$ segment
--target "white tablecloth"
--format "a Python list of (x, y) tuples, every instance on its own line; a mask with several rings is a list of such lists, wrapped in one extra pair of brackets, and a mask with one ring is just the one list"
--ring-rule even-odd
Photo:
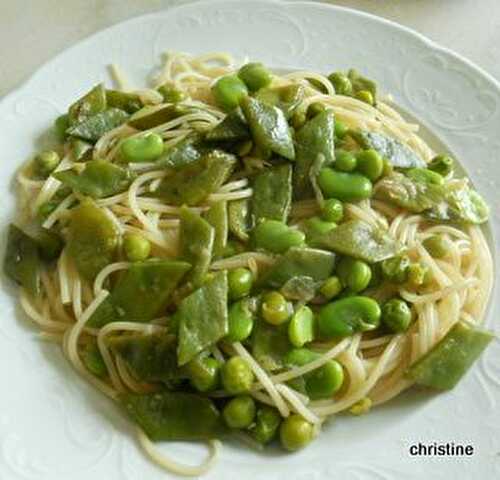
[[(4, 95), (27, 79), (42, 64), (62, 50), (100, 29), (134, 16), (167, 8), (191, 1), (189, 0), (0, 0), (0, 96)], [(500, 80), (500, 0), (330, 0), (331, 3), (362, 10), (390, 19), (417, 30), (435, 41), (460, 53), (481, 66)]]

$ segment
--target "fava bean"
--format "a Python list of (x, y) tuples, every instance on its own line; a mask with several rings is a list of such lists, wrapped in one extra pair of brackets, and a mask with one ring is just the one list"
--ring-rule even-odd
[(311, 342), (314, 338), (314, 315), (311, 309), (306, 306), (302, 306), (294, 313), (288, 326), (288, 333), (289, 339), (292, 345), (299, 348), (303, 346), (306, 343)]
[(368, 178), (373, 182), (377, 180), (383, 173), (384, 169), (384, 162), (382, 158), (377, 151), (371, 149), (367, 149), (369, 150), (364, 150), (358, 153), (356, 157), (357, 159), (357, 170)]
[(453, 160), (450, 156), (444, 155), (438, 155), (432, 159), (428, 166), (429, 169), (443, 176), (444, 177), (448, 175), (453, 169)]
[(352, 292), (356, 293), (366, 289), (370, 282), (372, 274), (370, 266), (365, 262), (348, 257), (344, 257), (339, 261), (337, 268), (337, 274), (343, 286), (347, 288)]
[(324, 168), (319, 172), (318, 181), (319, 185), (324, 195), (328, 198), (335, 198), (342, 201), (353, 202), (365, 199), (370, 198), (372, 194), (372, 184), (368, 178), (362, 175), (354, 173), (350, 173), (338, 172), (330, 168)]
[(243, 299), (231, 305), (228, 314), (228, 329), (227, 340), (231, 342), (239, 342), (243, 341), (249, 337), (252, 331), (254, 323), (254, 315), (250, 307), (249, 299)]
[(330, 74), (328, 78), (334, 87), (336, 94), (341, 95), (346, 95), (348, 96), (352, 94), (352, 86), (351, 82), (348, 77), (344, 73), (340, 72), (335, 72)]
[(242, 267), (229, 271), (228, 276), (228, 294), (230, 299), (235, 300), (247, 296), (250, 292), (252, 287), (253, 281), (253, 275), (251, 271)]
[(260, 63), (249, 63), (242, 66), (238, 72), (238, 77), (244, 82), (247, 87), (249, 91), (253, 92), (258, 90), (267, 86), (271, 83), (272, 79), (271, 73), (265, 66)]
[(315, 236), (322, 235), (327, 233), (337, 227), (336, 223), (323, 220), (319, 217), (315, 216), (310, 218), (305, 221), (306, 233), (308, 240), (314, 239)]
[(438, 173), (429, 169), (425, 168), (413, 168), (406, 171), (406, 175), (410, 178), (416, 181), (430, 184), (439, 185), (444, 185), (444, 178)]
[(280, 221), (272, 220), (264, 220), (255, 227), (253, 231), (253, 236), (256, 247), (265, 249), (274, 253), (285, 253), (290, 248), (304, 245), (305, 237), (304, 233), (299, 230), (290, 227)]
[(227, 75), (218, 79), (212, 88), (212, 92), (217, 104), (223, 109), (227, 111), (231, 110), (237, 107), (243, 98), (248, 95), (248, 90), (246, 84), (236, 75)]
[(262, 316), (265, 321), (273, 325), (280, 325), (286, 322), (290, 317), (292, 313), (292, 308), (290, 304), (281, 293), (274, 291), (264, 294), (261, 310)]
[(131, 137), (124, 140), (121, 145), (120, 150), (121, 154), (125, 161), (134, 163), (139, 162), (151, 162), (157, 159), (163, 152), (164, 148), (163, 139), (159, 134), (153, 133), (148, 133), (148, 134), (135, 137)]
[(320, 289), (320, 293), (328, 300), (330, 300), (339, 295), (343, 288), (340, 279), (336, 276), (332, 276), (326, 280), (323, 284)]
[(321, 334), (327, 338), (334, 338), (350, 336), (357, 332), (369, 331), (378, 327), (380, 323), (381, 312), (379, 304), (371, 298), (360, 296), (352, 296), (335, 301), (328, 304), (321, 309), (317, 317), (319, 330)]
[(357, 163), (357, 159), (352, 153), (345, 150), (339, 149), (335, 149), (335, 160), (334, 169), (345, 172), (350, 172), (356, 169)]

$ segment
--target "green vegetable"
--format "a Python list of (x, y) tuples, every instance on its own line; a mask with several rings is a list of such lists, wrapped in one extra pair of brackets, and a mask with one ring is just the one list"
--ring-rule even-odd
[(281, 423), (280, 430), (280, 440), (283, 447), (284, 448), (289, 451), (296, 451), (303, 448), (312, 441), (313, 435), (313, 426), (299, 415), (297, 414), (292, 414)]
[(235, 237), (244, 242), (248, 241), (248, 232), (250, 228), (249, 224), (250, 220), (249, 209), (250, 211), (250, 202), (246, 199), (240, 199), (242, 200), (230, 201), (228, 208), (228, 216), (229, 230)]
[(396, 333), (405, 332), (408, 328), (412, 319), (412, 313), (407, 303), (399, 298), (393, 298), (385, 303), (382, 308), (382, 323), (392, 332)]
[(423, 240), (423, 245), (425, 248), (433, 258), (437, 258), (439, 259), (445, 257), (449, 253), (450, 249), (450, 243), (447, 238), (443, 235), (433, 235)]
[(183, 101), (188, 98), (186, 93), (179, 89), (175, 87), (174, 83), (168, 82), (158, 87), (158, 92), (163, 96), (164, 102), (169, 103), (178, 103)]
[(311, 171), (313, 164), (318, 171), (324, 166), (332, 164), (335, 160), (334, 153), (334, 115), (329, 111), (324, 111), (307, 122), (296, 134), (296, 163), (294, 171), (294, 196), (301, 198), (310, 194), (312, 190), (311, 177)]
[(112, 196), (127, 190), (133, 178), (131, 172), (105, 160), (92, 160), (86, 162), (84, 170), (79, 174), (70, 169), (65, 170), (54, 173), (52, 176), (75, 191), (84, 195), (97, 199)]
[(254, 314), (251, 299), (244, 299), (230, 305), (228, 315), (228, 331), (227, 340), (231, 342), (241, 342), (247, 339), (252, 332), (254, 324)]
[(105, 214), (103, 210), (90, 200), (86, 200), (77, 207), (70, 210), (67, 245), (68, 252), (80, 274), (91, 281), (99, 272), (104, 267), (113, 262), (115, 255), (119, 240), (119, 233), (116, 226), (110, 218)]
[(370, 198), (372, 194), (372, 185), (369, 179), (362, 175), (355, 173), (338, 172), (330, 168), (323, 168), (319, 173), (318, 182), (322, 192), (328, 198), (335, 198), (342, 201), (349, 202), (356, 202), (365, 199)]
[(130, 137), (124, 140), (121, 145), (120, 150), (122, 157), (125, 161), (134, 163), (139, 162), (154, 162), (163, 152), (164, 147), (162, 138), (159, 134), (153, 133), (148, 133), (148, 134), (135, 137)]
[(304, 223), (305, 231), (307, 240), (309, 244), (314, 244), (315, 238), (325, 234), (337, 227), (336, 223), (323, 220), (320, 217), (314, 216), (307, 219)]
[(379, 326), (381, 314), (380, 308), (377, 302), (369, 297), (357, 296), (353, 296), (334, 301), (321, 308), (317, 317), (319, 330), (321, 334), (327, 338), (337, 338), (350, 336), (357, 332), (369, 331), (375, 329)]
[(325, 201), (322, 208), (321, 216), (325, 221), (330, 222), (339, 223), (343, 219), (344, 213), (344, 209), (343, 204), (338, 200), (333, 198)]
[(261, 319), (255, 322), (252, 337), (252, 353), (256, 361), (267, 371), (273, 371), (284, 367), (284, 358), (291, 347), (288, 335), (288, 324), (278, 325), (280, 326), (273, 325)]
[(330, 252), (316, 249), (304, 248), (297, 248), (293, 247), (282, 256), (276, 262), (263, 276), (259, 282), (260, 285), (275, 288), (280, 288), (287, 282), (296, 277), (309, 277), (318, 282), (325, 280), (330, 276), (333, 270), (335, 261), (335, 255)]
[(135, 93), (126, 92), (115, 90), (110, 89), (105, 92), (106, 96), (107, 106), (112, 107), (118, 108), (123, 110), (130, 114), (132, 114), (141, 109), (143, 106), (142, 100), (141, 100), (139, 95)]
[(249, 96), (242, 98), (241, 105), (242, 110), (251, 132), (254, 143), (259, 147), (265, 150), (269, 150), (277, 154), (290, 160), (295, 160), (295, 151), (292, 136), (284, 114), (279, 108), (269, 105)]
[(284, 113), (286, 119), (290, 119), (303, 99), (305, 94), (304, 87), (299, 84), (290, 84), (285, 86), (260, 89), (254, 96), (260, 101), (278, 108)]
[(78, 123), (70, 127), (67, 131), (68, 134), (88, 141), (94, 143), (107, 132), (121, 125), (126, 122), (129, 116), (125, 111), (115, 108), (111, 108), (109, 109), (89, 117)]
[(296, 276), (286, 281), (280, 290), (280, 292), (287, 300), (294, 300), (305, 303), (311, 301), (316, 295), (316, 282), (309, 276)]
[(68, 121), (70, 126), (76, 125), (84, 121), (88, 118), (105, 111), (107, 107), (106, 92), (103, 85), (99, 84), (89, 91), (88, 93), (71, 105), (68, 111)]
[(246, 361), (242, 358), (238, 356), (233, 356), (222, 366), (221, 375), (223, 386), (227, 393), (236, 395), (248, 392), (251, 388), (254, 381), (254, 374)]
[(121, 336), (116, 336), (109, 339), (108, 343), (113, 352), (122, 358), (135, 378), (140, 381), (149, 382), (167, 382), (187, 377), (180, 370), (177, 365), (175, 338), (171, 335), (159, 334), (146, 335), (133, 333)]
[(270, 84), (272, 80), (272, 76), (270, 71), (264, 66), (260, 63), (248, 63), (241, 67), (238, 73), (239, 78), (245, 83), (248, 89), (252, 92), (256, 91), (262, 88), (266, 87)]
[(359, 100), (372, 106), (375, 105), (375, 100), (371, 92), (367, 90), (360, 90), (356, 92), (355, 97)]
[(410, 265), (410, 259), (405, 255), (398, 255), (391, 258), (382, 261), (381, 266), (381, 272), (383, 277), (388, 281), (398, 284), (404, 283), (407, 279), (408, 275), (408, 269)]
[(357, 159), (351, 152), (340, 149), (335, 150), (335, 161), (334, 168), (339, 171), (350, 172), (356, 169), (357, 163)]
[(228, 295), (231, 300), (236, 300), (246, 296), (250, 293), (252, 287), (253, 281), (253, 275), (251, 271), (245, 268), (241, 267), (233, 270), (229, 271), (228, 276), (228, 289), (229, 287)]
[(236, 162), (236, 158), (232, 155), (218, 150), (213, 150), (202, 155), (200, 159), (181, 168), (172, 175), (164, 178), (155, 194), (168, 203), (179, 205), (185, 204), (190, 205), (196, 205), (204, 200), (212, 193), (218, 190), (223, 183), (228, 179), (231, 174)]
[(34, 162), (34, 168), (36, 173), (40, 176), (45, 178), (50, 175), (53, 170), (58, 166), (61, 160), (57, 152), (51, 150), (42, 152), (35, 157)]
[(291, 319), (288, 326), (288, 333), (291, 344), (295, 347), (301, 347), (306, 343), (311, 342), (314, 338), (314, 316), (312, 310), (307, 306), (303, 306), (296, 310)]
[(424, 168), (413, 168), (409, 169), (405, 172), (408, 177), (415, 181), (429, 184), (440, 185), (440, 186), (444, 185), (444, 178), (439, 174), (431, 170)]
[(132, 262), (140, 261), (144, 261), (149, 257), (151, 249), (151, 244), (146, 238), (139, 234), (131, 233), (125, 233), (123, 240), (123, 249), (128, 260)]
[(186, 369), (189, 375), (191, 385), (197, 390), (201, 392), (206, 392), (214, 390), (218, 387), (220, 380), (220, 367), (219, 363), (216, 359), (200, 354), (192, 360), (186, 365)]
[(41, 260), (39, 256), (38, 246), (36, 241), (15, 225), (9, 224), (7, 243), (3, 266), (5, 274), (28, 291), (31, 295), (38, 295), (40, 288), (40, 280)]
[(139, 130), (148, 130), (165, 123), (169, 122), (189, 113), (193, 113), (195, 110), (191, 108), (183, 106), (168, 104), (170, 105), (154, 106), (145, 106), (131, 116), (128, 121), (129, 125)]
[(88, 161), (92, 159), (92, 155), (93, 147), (91, 143), (82, 140), (75, 137), (72, 137), (69, 141), (71, 155), (75, 162), (83, 162)]
[(254, 423), (250, 428), (251, 435), (256, 441), (262, 444), (266, 444), (270, 442), (275, 438), (282, 420), (282, 418), (278, 411), (274, 408), (266, 405), (262, 405), (257, 410)]
[(338, 140), (343, 140), (346, 135), (349, 129), (348, 128), (342, 121), (336, 119), (335, 124), (335, 129), (334, 127), (335, 134), (335, 138)]
[(227, 273), (223, 271), (216, 274), (198, 289), (182, 300), (175, 315), (179, 326), (178, 337), (178, 365), (184, 365), (200, 352), (216, 343), (228, 333), (227, 290)]
[(343, 223), (323, 236), (315, 238), (315, 241), (320, 248), (326, 248), (332, 250), (337, 253), (352, 257), (370, 263), (375, 263), (394, 256), (402, 250), (402, 246), (396, 241), (384, 230), (360, 220), (351, 220)]
[(375, 181), (382, 175), (384, 167), (384, 163), (382, 158), (376, 150), (369, 149), (359, 152), (356, 157), (357, 159), (357, 168), (359, 172), (369, 178), (373, 182)]
[(348, 77), (350, 81), (352, 86), (353, 94), (357, 96), (362, 92), (366, 92), (370, 94), (371, 100), (370, 104), (375, 106), (377, 98), (377, 86), (375, 82), (363, 76), (357, 71), (354, 69), (350, 69), (348, 73)]
[(165, 149), (163, 154), (156, 160), (156, 164), (160, 167), (177, 169), (181, 169), (200, 160), (203, 154), (207, 154), (207, 149), (203, 142), (201, 134), (194, 133), (187, 135), (184, 139), (177, 143), (172, 147)]
[(257, 222), (262, 219), (275, 220), (282, 222), (286, 222), (290, 211), (292, 199), (292, 169), (290, 165), (285, 164), (266, 169), (256, 176), (253, 183), (253, 195), (251, 200), (252, 216), (255, 222)]
[(223, 201), (219, 201), (212, 205), (205, 215), (206, 221), (213, 227), (215, 235), (213, 249), (213, 255), (217, 258), (222, 256), (226, 247), (228, 238), (228, 219), (227, 202)]
[(330, 74), (328, 78), (334, 87), (336, 95), (344, 95), (348, 96), (352, 95), (352, 85), (350, 79), (342, 72), (335, 72)]
[(149, 438), (153, 441), (184, 440), (200, 440), (216, 438), (223, 430), (223, 424), (219, 413), (210, 399), (193, 394), (176, 392), (163, 392), (151, 394), (139, 394), (125, 393), (120, 396), (120, 400), (131, 417), (144, 431)]
[(227, 403), (222, 412), (223, 417), (228, 427), (235, 429), (243, 429), (249, 427), (253, 422), (256, 412), (256, 406), (253, 398), (248, 395), (243, 395), (234, 398)]
[(218, 105), (223, 109), (228, 111), (237, 107), (240, 103), (248, 94), (248, 89), (244, 82), (236, 75), (227, 75), (218, 79), (212, 88), (212, 93)]
[(85, 326), (99, 328), (113, 321), (148, 322), (162, 314), (170, 299), (171, 295), (183, 277), (190, 268), (189, 263), (171, 260), (150, 259), (143, 262), (136, 262), (130, 266), (126, 273), (120, 278), (108, 296), (99, 306), (89, 319)]
[(33, 237), (37, 244), (39, 253), (42, 259), (46, 261), (52, 261), (58, 259), (63, 248), (64, 244), (62, 238), (57, 231), (48, 229), (35, 227), (34, 231), (32, 233)]
[(360, 131), (353, 134), (357, 142), (365, 149), (372, 149), (379, 153), (380, 156), (386, 158), (394, 167), (403, 169), (416, 167), (425, 168), (426, 164), (415, 152), (405, 145), (398, 141), (381, 133), (364, 131)]
[(438, 155), (432, 159), (432, 160), (428, 165), (428, 169), (429, 169), (443, 176), (444, 177), (448, 175), (452, 172), (454, 163), (452, 157), (445, 155)]
[(349, 291), (356, 293), (360, 292), (368, 287), (372, 275), (370, 267), (368, 264), (360, 260), (356, 260), (350, 257), (343, 257), (338, 264), (336, 271), (339, 278), (343, 286), (349, 289)]
[(256, 247), (264, 249), (274, 253), (284, 253), (290, 248), (304, 245), (305, 236), (303, 232), (288, 226), (284, 223), (274, 220), (264, 220), (254, 228), (252, 234)]
[(290, 304), (286, 300), (283, 295), (276, 291), (272, 291), (265, 294), (261, 306), (261, 310), (262, 318), (267, 322), (273, 325), (281, 325), (289, 319), (293, 310)]
[(407, 282), (411, 287), (416, 288), (426, 283), (427, 277), (429, 270), (425, 267), (418, 263), (413, 263), (408, 267), (407, 278)]
[(462, 321), (453, 326), (449, 332), (429, 351), (408, 369), (407, 376), (418, 384), (440, 390), (452, 389), (459, 381), (494, 337), (492, 333), (478, 329)]
[(320, 293), (328, 300), (330, 300), (339, 295), (343, 288), (340, 280), (338, 276), (332, 276), (325, 281), (322, 285), (320, 289)]
[(54, 122), (54, 128), (55, 134), (57, 138), (60, 142), (64, 142), (66, 138), (66, 131), (69, 127), (69, 119), (68, 114), (64, 114), (59, 116), (58, 116)]
[(85, 345), (82, 352), (81, 358), (86, 368), (94, 375), (100, 378), (105, 378), (108, 374), (107, 368), (102, 357), (96, 341), (92, 341)]
[(235, 109), (227, 114), (225, 118), (206, 134), (205, 139), (209, 141), (213, 141), (220, 142), (249, 140), (250, 136), (250, 133), (242, 113), (240, 109)]
[(193, 287), (198, 287), (203, 281), (207, 273), (212, 258), (215, 236), (215, 230), (208, 222), (192, 211), (187, 208), (183, 208), (180, 215), (180, 244), (182, 247), (182, 255), (183, 259), (190, 263), (192, 268), (186, 280)]

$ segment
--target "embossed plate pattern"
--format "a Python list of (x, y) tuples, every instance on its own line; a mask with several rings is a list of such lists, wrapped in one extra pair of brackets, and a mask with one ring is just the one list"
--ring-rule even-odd
[[(312, 3), (210, 1), (133, 19), (91, 37), (52, 60), (19, 89), (0, 102), (1, 232), (12, 218), (15, 206), (12, 178), (16, 168), (34, 151), (34, 143), (43, 141), (42, 133), (68, 104), (95, 83), (107, 80), (106, 64), (119, 63), (138, 82), (142, 82), (165, 49), (197, 53), (222, 50), (261, 61), (278, 68), (297, 67), (327, 72), (334, 68), (357, 67), (379, 81), (384, 91), (393, 93), (396, 102), (426, 124), (461, 161), (492, 208), (493, 229), (499, 232), (500, 144), (500, 87), (492, 78), (467, 61), (413, 32), (385, 20), (350, 10)], [(410, 394), (362, 418), (338, 418), (309, 449), (292, 456), (275, 451), (261, 455), (236, 445), (227, 445), (216, 468), (206, 477), (210, 479), (273, 480), (371, 479), (462, 478), (500, 478), (500, 345), (493, 344), (470, 375), (452, 392), (436, 396)], [(159, 479), (167, 477), (137, 450), (130, 426), (115, 407), (83, 383), (63, 360), (57, 347), (39, 342), (33, 329), (19, 312), (14, 290), (3, 277), (0, 305), (0, 480), (78, 480), (97, 479), (116, 480)], [(410, 458), (407, 445), (421, 440), (472, 443), (476, 453), (470, 458)], [(175, 443), (164, 448), (186, 460), (204, 454), (201, 447)], [(488, 323), (498, 331), (500, 312), (497, 288)], [(498, 249), (498, 234), (492, 241)]]

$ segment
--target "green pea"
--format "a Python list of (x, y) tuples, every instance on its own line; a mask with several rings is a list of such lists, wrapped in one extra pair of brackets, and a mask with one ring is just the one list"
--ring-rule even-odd
[(428, 166), (429, 169), (445, 177), (452, 172), (454, 163), (453, 159), (449, 156), (445, 155), (438, 155), (432, 159)]
[(262, 444), (266, 444), (270, 442), (275, 438), (282, 420), (282, 418), (278, 411), (274, 408), (266, 405), (263, 405), (256, 410), (255, 423), (251, 426), (250, 431), (251, 434), (256, 441)]
[(228, 329), (227, 340), (231, 342), (239, 342), (243, 341), (249, 337), (252, 331), (254, 323), (254, 315), (252, 311), (250, 303), (248, 299), (243, 299), (231, 305), (228, 314)]
[(292, 308), (290, 304), (281, 293), (272, 290), (264, 295), (261, 307), (262, 318), (267, 322), (273, 325), (280, 325), (286, 322), (290, 317), (292, 313)]
[(344, 210), (342, 202), (334, 198), (325, 200), (324, 202), (321, 215), (325, 221), (339, 223), (343, 218), (344, 214)]
[(326, 109), (324, 105), (322, 103), (318, 102), (314, 102), (309, 105), (307, 109), (307, 114), (306, 114), (308, 119), (314, 118), (317, 115), (324, 112)]
[(370, 282), (372, 274), (370, 266), (365, 262), (348, 257), (343, 257), (338, 264), (337, 269), (338, 276), (343, 286), (347, 288), (352, 292), (357, 293), (367, 288)]
[(306, 388), (307, 394), (310, 399), (315, 400), (326, 398), (330, 398), (342, 387), (344, 380), (344, 371), (342, 365), (338, 362), (334, 360), (330, 360), (321, 367), (309, 373), (305, 376), (306, 380)]
[(434, 235), (427, 238), (423, 241), (423, 245), (432, 257), (439, 259), (445, 257), (448, 253), (450, 248), (450, 244), (447, 238), (443, 235), (439, 234), (440, 235)]
[(424, 183), (432, 184), (440, 186), (444, 184), (444, 178), (440, 174), (428, 169), (424, 168), (413, 168), (406, 171), (406, 175), (410, 178), (416, 181)]
[(148, 258), (150, 254), (151, 249), (151, 245), (149, 241), (140, 234), (130, 233), (126, 233), (123, 240), (123, 248), (126, 256), (129, 261), (134, 262), (138, 261), (142, 261)]
[(34, 164), (35, 172), (40, 176), (44, 177), (48, 177), (56, 168), (59, 164), (61, 160), (57, 152), (50, 150), (39, 153), (34, 160)]
[(280, 438), (281, 444), (287, 451), (295, 451), (303, 448), (313, 440), (313, 426), (301, 416), (296, 414), (292, 414), (281, 423), (280, 430)]
[(260, 63), (248, 63), (240, 68), (238, 72), (238, 76), (245, 84), (249, 91), (253, 92), (268, 86), (272, 80), (272, 74), (265, 66)]
[(212, 88), (212, 93), (217, 104), (223, 109), (227, 111), (231, 110), (237, 107), (243, 98), (248, 95), (248, 89), (244, 82), (236, 75), (227, 75), (218, 79)]
[(201, 392), (205, 392), (214, 390), (218, 387), (220, 378), (220, 364), (216, 359), (206, 356), (205, 357), (199, 356), (187, 363), (187, 369), (191, 385), (197, 390)]
[(327, 233), (337, 227), (336, 223), (323, 220), (319, 217), (315, 216), (310, 218), (305, 221), (306, 235), (309, 241), (313, 240), (315, 237), (320, 236)]
[(171, 82), (168, 82), (158, 87), (158, 92), (162, 95), (164, 102), (169, 103), (178, 103), (183, 101), (187, 99), (187, 94), (178, 88)]
[(334, 169), (346, 172), (350, 172), (356, 169), (357, 163), (357, 159), (352, 153), (345, 150), (339, 149), (335, 149), (335, 158)]
[(64, 114), (57, 117), (54, 123), (54, 130), (57, 137), (59, 141), (63, 142), (66, 138), (67, 136), (66, 131), (69, 127), (69, 121), (68, 114)]
[(344, 73), (340, 72), (334, 72), (328, 77), (334, 88), (336, 94), (341, 95), (348, 95), (346, 96), (352, 95), (352, 85), (349, 79)]
[(338, 172), (330, 168), (324, 168), (319, 172), (318, 181), (319, 185), (322, 191), (327, 198), (334, 198), (346, 202), (354, 202), (365, 199), (370, 198), (372, 194), (372, 184), (368, 178), (356, 173), (350, 173)]
[(236, 429), (241, 429), (249, 427), (253, 422), (256, 412), (256, 406), (253, 398), (247, 395), (243, 395), (235, 398), (229, 401), (224, 408), (222, 414), (226, 424), (231, 428)]
[(425, 283), (428, 269), (419, 263), (412, 263), (408, 268), (407, 283), (408, 281), (409, 285), (415, 288), (420, 286)]
[(251, 388), (254, 381), (254, 374), (246, 361), (239, 356), (234, 356), (227, 361), (221, 368), (221, 376), (222, 384), (226, 392), (233, 395), (241, 394), (250, 391)]
[(382, 308), (382, 323), (393, 332), (398, 333), (406, 331), (411, 323), (412, 315), (410, 308), (406, 302), (397, 298), (393, 298), (385, 303)]
[(320, 288), (320, 292), (328, 301), (339, 295), (343, 288), (340, 279), (336, 276), (332, 276), (325, 281)]
[(341, 121), (336, 119), (335, 122), (334, 129), (335, 137), (340, 140), (342, 140), (346, 135), (348, 131), (348, 127)]
[(321, 334), (327, 338), (334, 338), (350, 336), (357, 332), (369, 331), (375, 329), (379, 326), (381, 313), (380, 307), (376, 301), (369, 297), (357, 296), (352, 296), (329, 303), (320, 310), (317, 319), (319, 330)]
[(120, 148), (121, 155), (125, 161), (134, 163), (139, 162), (152, 162), (158, 158), (164, 151), (164, 146), (162, 137), (156, 133), (146, 133), (148, 134), (128, 138), (123, 141)]
[(314, 315), (311, 309), (306, 306), (301, 306), (293, 315), (288, 326), (288, 334), (291, 344), (296, 347), (301, 347), (306, 343), (311, 342), (314, 338)]
[(400, 255), (387, 259), (381, 262), (381, 271), (383, 278), (393, 283), (399, 284), (403, 283), (407, 280), (408, 272), (408, 268), (410, 264), (409, 258), (405, 255)]
[(282, 222), (274, 220), (264, 220), (255, 227), (253, 231), (253, 236), (256, 247), (264, 249), (274, 253), (284, 253), (290, 248), (304, 245), (305, 237), (304, 233), (299, 230), (290, 227)]
[(373, 95), (370, 91), (366, 90), (361, 90), (357, 92), (356, 91), (355, 97), (359, 100), (372, 106), (375, 104), (374, 96)]
[(364, 150), (358, 153), (356, 157), (357, 159), (357, 168), (359, 172), (369, 178), (372, 182), (376, 180), (383, 174), (384, 168), (384, 162), (382, 158), (378, 153), (378, 152), (372, 149), (367, 149), (369, 150)]
[(235, 300), (247, 296), (250, 292), (252, 287), (253, 281), (253, 275), (251, 271), (245, 268), (240, 267), (230, 271), (228, 274), (228, 292), (230, 300)]

